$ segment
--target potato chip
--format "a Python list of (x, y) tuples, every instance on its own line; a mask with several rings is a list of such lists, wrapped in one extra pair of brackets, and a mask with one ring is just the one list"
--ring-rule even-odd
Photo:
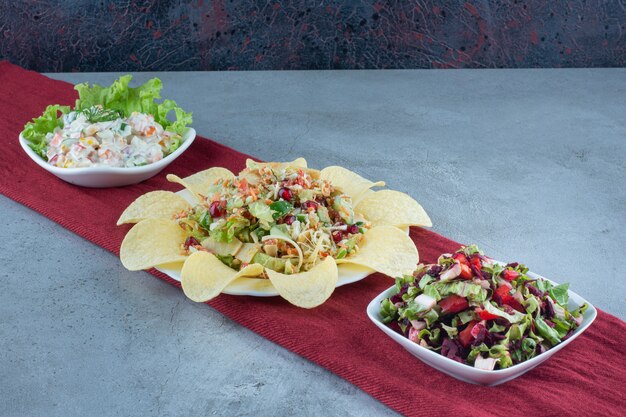
[(246, 159), (246, 169), (243, 170), (238, 174), (239, 178), (246, 179), (250, 185), (257, 185), (259, 180), (258, 173), (254, 171), (266, 166), (268, 166), (275, 170), (278, 170), (282, 168), (288, 167), (305, 169), (313, 178), (319, 178), (319, 171), (307, 168), (307, 161), (303, 158), (298, 158), (290, 162), (257, 162), (251, 159)]
[(213, 167), (194, 174), (183, 179), (189, 188), (191, 188), (196, 194), (206, 195), (208, 187), (220, 179), (234, 179), (235, 175), (228, 169), (220, 167)]
[(307, 174), (311, 176), (312, 179), (316, 180), (321, 178), (321, 171), (316, 169), (309, 168), (305, 168), (307, 169), (304, 169)]
[(266, 268), (266, 272), (273, 285), (280, 295), (292, 304), (304, 308), (313, 308), (318, 306), (325, 302), (334, 291), (338, 278), (338, 271), (336, 262), (333, 258), (328, 257), (308, 271), (295, 274), (283, 274)]
[(385, 186), (385, 183), (381, 181), (377, 182), (373, 182), (345, 168), (338, 166), (330, 166), (321, 170), (320, 174), (321, 178), (331, 182), (332, 185), (351, 197), (354, 204), (356, 204), (363, 193), (373, 187)]
[(187, 237), (186, 233), (178, 225), (175, 221), (166, 219), (145, 219), (133, 226), (126, 235), (122, 243), (120, 250), (120, 258), (123, 265), (129, 270), (133, 271), (151, 268), (158, 265), (185, 260), (187, 256), (182, 254), (181, 247)]
[(176, 194), (169, 191), (153, 191), (145, 194), (139, 197), (124, 210), (117, 222), (117, 225), (128, 223), (136, 223), (142, 220), (150, 218), (162, 218), (169, 219), (175, 214), (190, 208), (189, 203), (183, 198)]
[(180, 184), (181, 185), (189, 191), (197, 201), (197, 202), (201, 202), (205, 200), (204, 199), (199, 193), (195, 191), (195, 187), (194, 187), (186, 182), (185, 180), (174, 174), (169, 174), (165, 177), (169, 182), (176, 183)]
[(367, 193), (355, 207), (355, 213), (361, 214), (371, 223), (373, 227), (383, 225), (391, 225), (399, 227), (414, 226), (422, 226), (431, 227), (432, 223), (429, 217), (420, 204), (407, 194), (392, 190), (382, 190), (374, 192)]
[(214, 255), (208, 252), (194, 252), (187, 260), (184, 264), (181, 273), (181, 281), (183, 290), (186, 296), (192, 300), (198, 302), (204, 302), (216, 297), (233, 281), (240, 277), (253, 277), (260, 276), (263, 272), (263, 266), (256, 264), (252, 264), (247, 266), (238, 272), (227, 266), (223, 263)]
[(227, 254), (232, 255), (236, 255), (244, 244), (237, 238), (233, 238), (231, 242), (224, 242), (216, 241), (213, 237), (209, 237), (201, 241), (201, 245), (211, 252), (223, 255)]
[(265, 166), (269, 166), (275, 169), (285, 167), (308, 168), (307, 162), (305, 158), (300, 157), (290, 162), (258, 162), (251, 159), (246, 159), (246, 169), (258, 169)]
[(336, 260), (338, 264), (345, 263), (350, 263), (364, 266), (392, 277), (396, 277), (412, 273), (419, 261), (419, 255), (414, 243), (406, 233), (394, 226), (378, 226), (369, 230), (364, 234), (363, 239), (359, 245), (359, 251), (348, 257)]

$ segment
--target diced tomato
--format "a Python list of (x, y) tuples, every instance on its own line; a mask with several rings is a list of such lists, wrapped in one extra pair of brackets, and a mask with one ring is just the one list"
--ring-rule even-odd
[(508, 269), (504, 271), (503, 271), (502, 275), (504, 279), (510, 282), (518, 278), (519, 277), (519, 273), (518, 272), (513, 270)]
[(460, 263), (461, 271), (460, 276), (465, 279), (472, 279), (473, 275), (473, 273), (468, 263)]
[(474, 339), (474, 336), (472, 336), (471, 332), (473, 328), (476, 324), (478, 322), (474, 321), (470, 321), (465, 329), (458, 334), (458, 338), (463, 347), (467, 347), (471, 344)]
[(461, 253), (455, 253), (452, 258), (458, 261), (463, 265), (464, 264), (468, 265), (469, 263), (467, 258), (465, 254)]
[(508, 302), (513, 298), (510, 294), (511, 286), (507, 284), (502, 284), (504, 285), (501, 285), (495, 290), (493, 295), (493, 299), (500, 304), (508, 304)]
[(525, 313), (525, 310), (521, 303), (514, 299), (510, 293), (511, 287), (510, 285), (505, 283), (501, 285), (496, 289), (494, 293), (493, 298), (498, 304), (503, 305), (507, 305), (520, 312)]
[(467, 299), (463, 297), (453, 294), (443, 299), (438, 303), (441, 308), (443, 314), (452, 313), (457, 313), (466, 310), (469, 306)]
[(476, 269), (480, 271), (482, 268), (482, 263), (480, 258), (478, 257), (480, 256), (475, 256), (470, 259), (470, 265), (474, 266)]
[(477, 308), (475, 311), (478, 313), (479, 317), (483, 320), (493, 320), (499, 318), (499, 316), (488, 312), (480, 308)]

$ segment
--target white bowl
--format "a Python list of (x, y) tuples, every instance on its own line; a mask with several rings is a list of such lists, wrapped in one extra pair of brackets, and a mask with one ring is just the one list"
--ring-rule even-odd
[[(597, 311), (593, 305), (574, 292), (569, 291), (569, 311), (585, 303), (589, 306), (583, 316), (583, 322), (568, 339), (543, 353), (531, 359), (504, 369), (491, 371), (478, 369), (471, 366), (457, 362), (444, 356), (439, 353), (423, 347), (391, 329), (384, 324), (380, 315), (380, 304), (382, 300), (396, 294), (395, 285), (380, 294), (370, 302), (367, 308), (367, 315), (377, 327), (408, 351), (423, 362), (448, 375), (463, 381), (475, 384), (493, 386), (507, 382), (529, 371), (546, 360), (569, 344), (587, 329), (597, 316)], [(528, 275), (533, 278), (545, 278), (529, 271)], [(552, 283), (556, 285), (552, 280), (546, 280)]]
[(121, 167), (95, 167), (73, 168), (62, 168), (54, 166), (45, 161), (30, 148), (20, 132), (19, 140), (20, 144), (28, 156), (38, 165), (47, 171), (55, 175), (59, 178), (69, 183), (86, 187), (98, 188), (115, 187), (139, 183), (157, 174), (184, 152), (193, 142), (196, 136), (196, 132), (193, 128), (189, 128), (183, 136), (183, 141), (178, 149), (163, 159), (154, 163), (142, 166), (125, 168)]

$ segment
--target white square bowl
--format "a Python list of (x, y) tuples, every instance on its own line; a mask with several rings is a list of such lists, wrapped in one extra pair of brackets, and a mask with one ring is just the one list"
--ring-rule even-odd
[[(597, 311), (593, 305), (574, 292), (569, 291), (569, 299), (568, 307), (571, 311), (584, 303), (588, 303), (588, 308), (584, 314), (582, 323), (569, 338), (556, 346), (533, 358), (505, 369), (497, 370), (484, 370), (468, 365), (457, 362), (436, 352), (423, 347), (391, 329), (383, 323), (380, 313), (380, 305), (382, 300), (397, 293), (394, 285), (380, 294), (370, 302), (367, 308), (367, 315), (377, 327), (417, 358), (423, 362), (448, 375), (468, 383), (491, 386), (499, 385), (515, 378), (534, 368), (568, 345), (588, 328), (597, 316)], [(526, 275), (532, 278), (546, 280), (557, 286), (557, 284), (539, 275), (530, 272)]]

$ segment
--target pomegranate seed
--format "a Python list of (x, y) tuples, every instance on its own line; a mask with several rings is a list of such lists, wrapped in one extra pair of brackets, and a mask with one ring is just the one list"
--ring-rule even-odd
[(284, 217), (283, 222), (288, 225), (289, 225), (293, 224), (296, 219), (297, 218), (293, 215), (288, 215)]
[(221, 202), (217, 201), (210, 204), (209, 211), (211, 217), (220, 217), (224, 215), (224, 211), (222, 207)]
[(312, 201), (308, 200), (310, 201), (306, 201), (301, 204), (301, 208), (305, 211), (308, 211), (309, 208), (316, 210), (318, 205), (316, 202)]
[(336, 231), (332, 233), (332, 236), (335, 243), (336, 243), (340, 242), (343, 238), (343, 234), (340, 232)]
[(197, 239), (192, 236), (189, 236), (184, 243), (184, 247), (187, 251), (188, 250), (190, 246), (200, 245), (200, 244)]
[(348, 232), (351, 234), (355, 234), (359, 233), (360, 230), (359, 227), (355, 224), (348, 226)]
[(328, 206), (328, 203), (325, 197), (321, 196), (317, 196), (315, 200), (318, 204), (323, 206), (326, 207)]
[(283, 187), (284, 188), (280, 188), (278, 192), (278, 197), (281, 198), (286, 201), (290, 201), (293, 197), (293, 194), (291, 190)]

